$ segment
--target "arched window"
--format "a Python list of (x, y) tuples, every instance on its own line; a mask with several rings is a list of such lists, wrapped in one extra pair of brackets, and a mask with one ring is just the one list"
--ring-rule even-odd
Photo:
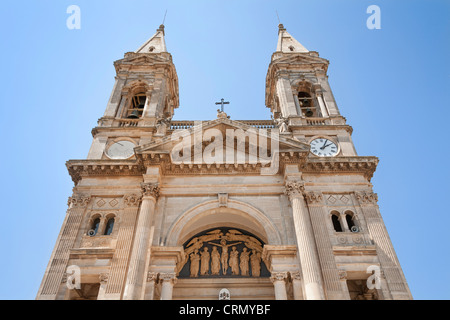
[(106, 225), (104, 235), (110, 235), (112, 233), (114, 225), (115, 219), (116, 218), (112, 217), (108, 219)]
[(137, 119), (141, 117), (142, 116), (145, 104), (147, 98), (145, 93), (141, 92), (134, 95), (131, 100), (131, 103), (127, 111), (126, 118), (133, 119)]
[(315, 108), (313, 99), (309, 93), (302, 91), (298, 93), (298, 99), (301, 112), (302, 116), (307, 117), (316, 117), (317, 115), (316, 108)]
[[(345, 217), (348, 227), (350, 231), (355, 232), (357, 231), (357, 228), (354, 219), (354, 214), (352, 212), (348, 211), (345, 212)], [(354, 227), (356, 228), (353, 228)]]
[(339, 217), (339, 213), (336, 212), (331, 214), (331, 218), (334, 229), (337, 232), (341, 232), (343, 231), (342, 228)]
[(88, 232), (89, 232), (89, 235), (93, 236), (97, 234), (99, 228), (100, 222), (100, 218), (95, 218), (92, 223), (91, 227)]

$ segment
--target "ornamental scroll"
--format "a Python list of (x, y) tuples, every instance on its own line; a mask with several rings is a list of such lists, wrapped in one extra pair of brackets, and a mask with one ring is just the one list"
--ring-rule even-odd
[(184, 259), (179, 265), (179, 277), (188, 277), (192, 278), (203, 277), (265, 277), (270, 275), (262, 258), (263, 243), (258, 238), (243, 231), (233, 228), (216, 228), (204, 232), (188, 240), (184, 246)]

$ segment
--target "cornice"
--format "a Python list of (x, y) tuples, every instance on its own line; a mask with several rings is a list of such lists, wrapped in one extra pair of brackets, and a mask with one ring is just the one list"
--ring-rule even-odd
[(88, 176), (139, 176), (145, 173), (145, 168), (135, 160), (123, 160), (119, 161), (115, 160), (70, 160), (66, 162), (66, 166), (73, 181), (76, 186), (82, 178)]
[(303, 173), (314, 174), (333, 174), (352, 173), (363, 174), (365, 178), (370, 181), (375, 171), (379, 161), (377, 157), (369, 157), (353, 156), (355, 157), (314, 158), (310, 157), (300, 169)]

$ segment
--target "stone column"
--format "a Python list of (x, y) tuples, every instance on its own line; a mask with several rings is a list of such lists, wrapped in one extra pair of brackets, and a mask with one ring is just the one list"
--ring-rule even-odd
[(120, 102), (121, 95), (122, 91), (122, 89), (125, 83), (125, 79), (120, 78), (116, 76), (115, 81), (111, 95), (109, 100), (103, 117), (106, 118), (112, 118), (116, 116), (117, 109)]
[(108, 280), (108, 274), (106, 273), (102, 273), (99, 275), (99, 279), (100, 285), (99, 292), (97, 298), (97, 300), (104, 300), (105, 298), (106, 289)]
[(67, 264), (69, 260), (70, 250), (73, 246), (80, 228), (81, 222), (88, 204), (91, 198), (88, 196), (74, 194), (72, 197), (69, 197), (68, 204), (69, 207), (60, 233), (57, 240), (56, 245), (51, 258), (36, 298), (37, 300), (46, 299), (56, 299), (57, 295), (66, 273)]
[(173, 291), (173, 287), (176, 282), (177, 278), (175, 273), (161, 273), (160, 276), (160, 280), (162, 283), (160, 300), (172, 300)]
[(144, 300), (153, 300), (154, 298), (154, 293), (155, 285), (158, 279), (158, 273), (154, 272), (148, 272), (147, 275), (147, 279), (144, 297)]
[(275, 292), (275, 299), (278, 300), (287, 300), (286, 283), (287, 276), (287, 272), (272, 272), (271, 275), (270, 279), (272, 282), (274, 286)]
[(129, 265), (124, 293), (124, 300), (132, 300), (141, 299), (143, 288), (145, 267), (150, 239), (150, 233), (156, 202), (159, 195), (159, 188), (157, 184), (147, 183), (141, 184), (143, 196), (141, 206), (136, 226), (134, 240)]
[(320, 108), (321, 112), (324, 118), (329, 116), (329, 114), (323, 99), (322, 92), (320, 91), (316, 91), (316, 95)]
[(343, 294), (343, 299), (350, 300), (350, 295), (348, 290), (347, 279), (347, 274), (346, 270), (340, 269), (339, 271), (338, 269), (340, 283), (341, 287), (341, 290)]
[(294, 224), (297, 241), (305, 291), (304, 293), (307, 300), (321, 300), (325, 299), (321, 276), (321, 270), (319, 261), (309, 213), (304, 201), (303, 190), (303, 184), (295, 181), (288, 181), (286, 184), (286, 188), (285, 192), (288, 196), (291, 202), (292, 206)]
[(296, 111), (295, 101), (293, 96), (288, 74), (280, 74), (276, 84), (276, 90), (278, 95), (282, 117), (288, 117), (293, 115), (297, 115), (297, 109)]
[(294, 272), (291, 272), (291, 277), (293, 289), (294, 300), (304, 300), (303, 293), (302, 284), (301, 273), (298, 271)]

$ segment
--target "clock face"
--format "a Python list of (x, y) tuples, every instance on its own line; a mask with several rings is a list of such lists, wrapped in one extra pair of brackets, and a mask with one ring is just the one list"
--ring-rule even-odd
[(134, 153), (135, 144), (130, 141), (124, 140), (120, 141), (118, 141), (112, 144), (108, 149), (106, 153), (109, 158), (114, 159), (126, 159), (132, 156)]
[(313, 140), (312, 140), (310, 144), (311, 148), (310, 149), (312, 153), (318, 156), (323, 157), (336, 156), (338, 152), (338, 146), (332, 141), (328, 139), (324, 138), (317, 138)]

